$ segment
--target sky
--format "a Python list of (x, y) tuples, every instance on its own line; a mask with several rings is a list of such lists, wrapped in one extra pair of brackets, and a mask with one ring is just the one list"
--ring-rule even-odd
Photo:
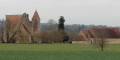
[(37, 10), (41, 19), (41, 23), (47, 23), (48, 21), (48, 20), (52, 19), (56, 21), (57, 23), (58, 21), (60, 17), (60, 16), (64, 16), (65, 20), (65, 24), (83, 24), (90, 25), (92, 24), (97, 25), (101, 25), (116, 26), (120, 26), (120, 0), (0, 0), (0, 19), (5, 19), (5, 16), (8, 15), (19, 14), (23, 14), (24, 12), (28, 14), (29, 14), (29, 19), (31, 20), (32, 17), (35, 11), (36, 10)]

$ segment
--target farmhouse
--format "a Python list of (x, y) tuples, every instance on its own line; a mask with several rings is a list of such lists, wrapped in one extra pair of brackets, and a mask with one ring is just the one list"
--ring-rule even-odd
[(120, 31), (116, 28), (103, 28), (99, 29), (95, 28), (94, 28), (87, 30), (83, 30), (79, 32), (76, 38), (76, 40), (72, 41), (72, 43), (76, 43), (87, 44), (91, 44), (95, 42), (93, 41), (97, 38), (105, 38), (108, 44), (120, 44)]
[(6, 23), (4, 29), (5, 27), (4, 31), (3, 40), (4, 43), (24, 43), (39, 42), (40, 40), (39, 36), (40, 28), (40, 19), (39, 15), (37, 11), (36, 10), (34, 14), (31, 22), (29, 19), (29, 15), (25, 13), (24, 13), (20, 15), (6, 15)]

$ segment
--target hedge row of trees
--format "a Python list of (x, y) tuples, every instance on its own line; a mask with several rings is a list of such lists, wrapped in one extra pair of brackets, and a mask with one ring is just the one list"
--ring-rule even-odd
[(0, 21), (0, 42), (2, 42), (3, 38), (2, 39), (3, 35), (3, 31), (5, 23), (5, 21), (6, 20), (2, 19)]

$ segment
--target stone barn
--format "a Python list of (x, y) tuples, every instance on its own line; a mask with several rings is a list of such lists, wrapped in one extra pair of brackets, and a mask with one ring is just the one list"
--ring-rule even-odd
[(80, 31), (77, 36), (76, 39), (73, 40), (72, 43), (76, 43), (85, 44), (90, 44), (94, 43), (96, 37), (97, 38), (105, 38), (106, 42), (109, 44), (120, 44), (120, 33), (119, 29), (115, 28), (100, 28), (102, 29), (98, 28), (92, 28), (94, 29), (84, 30)]
[(29, 15), (25, 13), (24, 13), (20, 15), (6, 15), (6, 23), (4, 29), (3, 42), (6, 43), (31, 43), (36, 42), (36, 43), (40, 41), (40, 37), (39, 39), (40, 33), (40, 19), (39, 15), (37, 11), (36, 10), (31, 21), (29, 19)]

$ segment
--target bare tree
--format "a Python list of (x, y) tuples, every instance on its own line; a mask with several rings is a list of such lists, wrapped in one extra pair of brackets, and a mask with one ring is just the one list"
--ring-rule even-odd
[(71, 32), (67, 31), (67, 33), (69, 37), (69, 42), (72, 42), (74, 40), (79, 40), (79, 38), (77, 37), (80, 37), (76, 35), (79, 34), (75, 32)]
[(99, 31), (97, 31), (97, 33), (94, 39), (94, 44), (102, 49), (100, 50), (103, 51), (104, 51), (104, 48), (106, 44), (106, 39), (108, 36), (107, 32), (103, 31), (105, 30), (99, 29)]
[(4, 24), (4, 20), (3, 18), (0, 22), (0, 41), (4, 40), (3, 39), (3, 32)]
[(49, 26), (49, 30), (57, 30), (57, 25), (56, 27), (57, 24), (55, 20), (51, 19), (48, 21)]
[(4, 33), (3, 36), (4, 34), (3, 38), (3, 42), (8, 43), (13, 42), (14, 39), (13, 36), (15, 33), (12, 32), (11, 29), (12, 31), (11, 26), (12, 28), (11, 24), (12, 24), (10, 20), (9, 20), (7, 21), (6, 21), (4, 29)]
[(51, 31), (42, 31), (40, 36), (41, 38), (42, 43), (61, 43), (62, 41), (62, 35), (58, 33), (60, 32), (50, 30)]
[(9, 36), (10, 34), (10, 30), (11, 24), (9, 20), (6, 22), (5, 32), (7, 33), (5, 33), (6, 37), (8, 43), (11, 41)]

